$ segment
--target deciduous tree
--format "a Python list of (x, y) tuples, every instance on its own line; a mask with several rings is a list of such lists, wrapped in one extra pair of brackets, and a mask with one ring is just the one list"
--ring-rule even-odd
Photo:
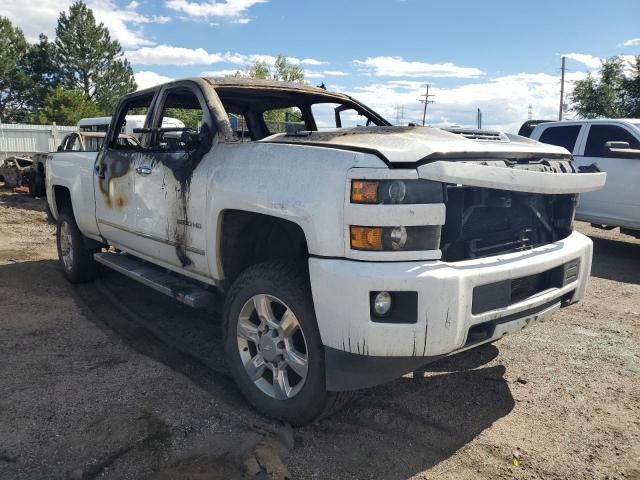
[(619, 56), (615, 56), (603, 61), (602, 66), (597, 75), (588, 75), (585, 79), (577, 81), (571, 98), (573, 110), (582, 118), (622, 118), (640, 115), (639, 109), (640, 105), (640, 72), (639, 57), (635, 57), (634, 61), (629, 62)]
[(84, 92), (78, 89), (72, 90), (65, 89), (61, 86), (57, 86), (47, 94), (44, 107), (34, 116), (34, 120), (38, 123), (49, 124), (54, 122), (59, 125), (75, 125), (81, 118), (101, 116), (102, 112), (94, 102), (87, 98)]

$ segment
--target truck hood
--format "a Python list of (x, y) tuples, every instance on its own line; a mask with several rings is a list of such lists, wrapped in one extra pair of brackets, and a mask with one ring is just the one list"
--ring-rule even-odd
[(411, 126), (409, 127), (361, 127), (350, 129), (338, 129), (277, 134), (260, 141), (270, 143), (283, 143), (307, 145), (372, 152), (390, 163), (413, 163), (425, 160), (465, 158), (507, 158), (511, 159), (522, 158), (570, 158), (570, 153), (562, 147), (540, 143), (524, 137), (496, 132), (465, 130), (454, 130), (450, 131), (427, 127)]

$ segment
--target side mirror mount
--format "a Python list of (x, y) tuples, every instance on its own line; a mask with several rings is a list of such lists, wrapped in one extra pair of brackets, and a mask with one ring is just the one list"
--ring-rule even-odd
[(189, 149), (195, 149), (199, 147), (202, 142), (201, 136), (198, 132), (190, 131), (184, 131), (181, 136), (181, 142)]
[(618, 150), (626, 150), (630, 149), (630, 145), (628, 142), (620, 141), (610, 141), (605, 143), (605, 150), (607, 151)]
[(63, 146), (61, 145), (60, 144), (57, 148), (57, 152), (59, 152), (63, 151)]
[(640, 158), (640, 150), (630, 148), (629, 142), (619, 141), (610, 141), (605, 143), (604, 149), (604, 153), (608, 154), (611, 156), (627, 158)]

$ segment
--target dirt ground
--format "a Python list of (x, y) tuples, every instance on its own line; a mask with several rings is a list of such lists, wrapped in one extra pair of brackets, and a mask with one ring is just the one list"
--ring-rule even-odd
[[(578, 224), (578, 229), (594, 238), (595, 252), (592, 279), (585, 301), (559, 312), (552, 319), (496, 343), (434, 363), (423, 378), (408, 376), (365, 392), (336, 415), (298, 430), (260, 417), (246, 405), (224, 371), (217, 315), (196, 312), (112, 272), (95, 283), (73, 287), (65, 281), (56, 261), (54, 227), (46, 223), (43, 201), (0, 188), (0, 479), (239, 479), (243, 478), (304, 479), (640, 479), (640, 242), (630, 237)], [(520, 451), (520, 466), (511, 464), (515, 448)]]

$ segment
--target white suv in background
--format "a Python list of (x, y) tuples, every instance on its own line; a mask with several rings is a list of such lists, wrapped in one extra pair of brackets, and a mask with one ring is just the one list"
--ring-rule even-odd
[(606, 185), (601, 190), (580, 194), (575, 218), (609, 229), (619, 227), (621, 232), (640, 238), (640, 119), (615, 120), (611, 119), (599, 119), (540, 123), (531, 133), (531, 138), (545, 143), (562, 146), (573, 153), (577, 166), (581, 172), (607, 172)]

